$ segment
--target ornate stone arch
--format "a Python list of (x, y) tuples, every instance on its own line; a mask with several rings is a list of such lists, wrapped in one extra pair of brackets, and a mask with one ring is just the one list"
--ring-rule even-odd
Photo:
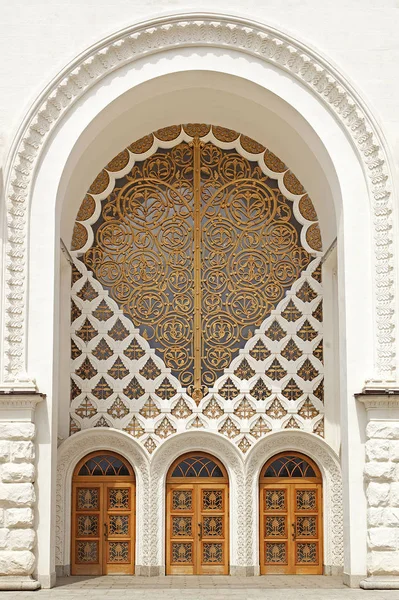
[(150, 565), (155, 566), (164, 565), (165, 545), (165, 485), (167, 472), (173, 461), (181, 455), (190, 451), (203, 451), (212, 454), (222, 462), (227, 470), (229, 478), (230, 502), (230, 558), (231, 572), (239, 574), (241, 567), (246, 566), (245, 545), (245, 520), (244, 471), (243, 460), (238, 450), (229, 440), (215, 433), (207, 432), (189, 431), (172, 438), (159, 447), (154, 454), (151, 463), (151, 483), (150, 502), (151, 520), (151, 550)]
[(32, 107), (20, 129), (10, 153), (9, 166), (6, 177), (7, 221), (7, 247), (6, 252), (4, 348), (5, 358), (4, 380), (6, 385), (33, 388), (34, 384), (26, 373), (26, 324), (29, 209), (33, 177), (52, 130), (77, 100), (102, 78), (121, 67), (144, 57), (175, 48), (190, 47), (220, 48), (241, 52), (272, 64), (300, 82), (311, 91), (342, 124), (348, 138), (352, 140), (368, 176), (369, 194), (375, 240), (374, 270), (375, 274), (375, 309), (374, 322), (376, 342), (376, 360), (374, 376), (382, 381), (393, 379), (395, 375), (395, 304), (393, 229), (390, 200), (392, 181), (385, 140), (367, 106), (348, 82), (324, 59), (315, 52), (291, 37), (270, 27), (240, 18), (211, 14), (188, 14), (160, 18), (136, 25), (116, 33), (93, 46), (66, 67), (48, 86)]
[(251, 564), (259, 565), (259, 542), (258, 537), (259, 525), (259, 477), (261, 469), (268, 459), (282, 451), (296, 451), (301, 452), (313, 459), (320, 469), (323, 479), (324, 544), (324, 564), (329, 572), (333, 573), (343, 568), (343, 520), (342, 477), (338, 457), (330, 447), (322, 440), (308, 433), (300, 432), (281, 431), (268, 436), (255, 445), (246, 457), (245, 466), (245, 488), (247, 521), (246, 528), (247, 556)]
[(75, 466), (83, 457), (91, 452), (101, 450), (111, 450), (116, 451), (129, 461), (135, 471), (136, 481), (136, 503), (141, 508), (137, 512), (136, 562), (138, 566), (147, 564), (149, 549), (147, 532), (149, 520), (149, 511), (148, 498), (150, 485), (148, 460), (144, 452), (135, 439), (123, 432), (111, 429), (91, 429), (93, 430), (78, 433), (64, 441), (58, 449), (56, 493), (56, 566), (60, 574), (68, 574), (70, 559), (71, 511), (72, 476)]

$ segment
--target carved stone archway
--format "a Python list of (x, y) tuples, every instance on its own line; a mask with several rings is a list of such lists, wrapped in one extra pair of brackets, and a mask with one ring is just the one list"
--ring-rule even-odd
[(376, 355), (373, 377), (383, 381), (395, 379), (395, 338), (393, 333), (395, 317), (395, 278), (390, 275), (394, 269), (393, 228), (390, 200), (391, 173), (384, 140), (373, 117), (364, 102), (344, 77), (337, 72), (334, 67), (314, 51), (287, 35), (267, 26), (239, 18), (210, 14), (188, 14), (165, 17), (136, 25), (115, 34), (93, 46), (66, 67), (51, 83), (37, 100), (21, 126), (10, 154), (9, 168), (6, 174), (7, 222), (7, 236), (5, 290), (4, 335), (5, 363), (3, 377), (4, 387), (34, 388), (34, 382), (30, 380), (26, 372), (27, 264), (30, 200), (34, 173), (44, 151), (51, 132), (77, 100), (102, 78), (121, 67), (144, 57), (174, 48), (191, 47), (213, 47), (241, 52), (272, 64), (300, 82), (311, 91), (342, 124), (348, 138), (352, 140), (368, 176), (369, 197), (375, 241), (374, 258), (375, 284), (374, 294), (375, 304), (374, 327)]
[(245, 547), (245, 514), (246, 510), (244, 492), (244, 472), (243, 461), (238, 449), (229, 441), (220, 435), (202, 431), (192, 431), (178, 435), (167, 441), (154, 452), (151, 467), (151, 490), (150, 494), (151, 504), (151, 553), (150, 562), (151, 566), (163, 573), (165, 558), (165, 539), (164, 535), (165, 511), (165, 483), (168, 470), (173, 461), (181, 455), (190, 451), (200, 451), (209, 452), (221, 461), (227, 470), (229, 478), (230, 502), (230, 573), (237, 575), (244, 574), (247, 565)]
[(259, 565), (259, 542), (258, 538), (259, 502), (258, 486), (260, 472), (264, 464), (274, 455), (284, 451), (295, 451), (300, 452), (313, 459), (320, 469), (323, 479), (324, 542), (324, 557), (323, 562), (327, 574), (336, 574), (342, 570), (343, 564), (343, 520), (342, 477), (338, 458), (334, 452), (324, 441), (304, 432), (281, 431), (268, 436), (255, 445), (246, 458), (245, 477), (246, 516), (247, 514), (246, 533), (248, 560), (252, 560), (255, 565)]
[(137, 575), (148, 562), (149, 547), (147, 534), (149, 521), (149, 504), (146, 500), (149, 494), (149, 469), (148, 460), (143, 450), (135, 440), (129, 435), (117, 430), (92, 429), (92, 430), (79, 433), (64, 441), (58, 450), (57, 478), (56, 489), (56, 567), (58, 575), (68, 575), (70, 564), (71, 508), (72, 477), (75, 466), (85, 455), (98, 450), (116, 450), (134, 467), (137, 485), (136, 489), (137, 499), (137, 524), (136, 553)]

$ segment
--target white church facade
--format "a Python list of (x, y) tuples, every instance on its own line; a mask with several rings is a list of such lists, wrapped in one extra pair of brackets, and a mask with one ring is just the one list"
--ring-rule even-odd
[[(138, 16), (100, 17), (86, 42), (67, 44), (68, 35), (51, 49), (57, 69), (38, 51), (38, 65), (27, 75), (30, 106), (6, 101), (0, 123), (4, 136), (2, 227), (0, 401), (0, 590), (49, 588), (64, 575), (293, 575), (339, 575), (349, 587), (399, 589), (399, 397), (397, 319), (398, 287), (398, 205), (393, 106), (398, 89), (380, 64), (376, 40), (357, 39), (348, 23), (340, 24), (349, 74), (327, 33), (334, 27), (316, 13), (310, 18), (321, 25), (317, 35), (300, 22), (299, 4), (285, 21), (280, 4), (271, 22), (265, 6), (232, 16), (226, 2), (220, 0), (202, 14), (187, 6), (156, 16), (143, 4)], [(28, 65), (21, 63), (22, 76), (5, 79), (18, 98)], [(392, 17), (375, 28), (392, 45)], [(365, 61), (386, 85), (367, 79)], [(362, 20), (371, 27), (376, 15), (366, 6)], [(65, 16), (65, 32), (73, 33), (72, 15)], [(18, 37), (27, 32), (10, 17)], [(394, 51), (385, 60), (395, 69)], [(48, 76), (39, 68), (48, 63)]]

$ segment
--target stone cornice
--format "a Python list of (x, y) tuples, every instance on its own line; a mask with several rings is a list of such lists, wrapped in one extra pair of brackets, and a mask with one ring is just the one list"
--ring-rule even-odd
[(362, 392), (355, 395), (356, 399), (365, 406), (366, 410), (375, 409), (399, 409), (399, 388), (390, 389), (386, 389), (364, 388)]
[(33, 417), (36, 405), (44, 399), (46, 395), (28, 391), (24, 393), (19, 391), (14, 391), (7, 393), (2, 392), (0, 394), (0, 421), (33, 421)]
[(182, 14), (148, 21), (123, 30), (93, 46), (74, 60), (48, 85), (30, 111), (19, 131), (9, 157), (6, 186), (8, 234), (7, 238), (4, 342), (5, 362), (4, 380), (12, 385), (19, 381), (26, 381), (25, 367), (27, 271), (27, 247), (30, 193), (34, 172), (50, 132), (79, 97), (97, 82), (120, 67), (143, 57), (171, 49), (186, 47), (211, 47), (239, 51), (273, 64), (301, 82), (339, 119), (357, 149), (368, 177), (374, 229), (375, 263), (375, 316), (376, 356), (375, 375), (384, 380), (393, 380), (395, 376), (394, 298), (392, 230), (393, 224), (390, 203), (390, 168), (384, 151), (385, 141), (365, 104), (350, 84), (333, 66), (311, 49), (286, 34), (264, 25), (236, 17), (208, 14)]

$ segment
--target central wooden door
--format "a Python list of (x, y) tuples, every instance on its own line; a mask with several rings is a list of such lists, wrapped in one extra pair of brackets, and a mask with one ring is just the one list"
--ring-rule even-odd
[(167, 483), (166, 516), (166, 573), (187, 575), (200, 574), (228, 574), (229, 569), (228, 556), (228, 479), (224, 468), (218, 460), (209, 455), (196, 453), (180, 457), (172, 466), (169, 472)]
[(72, 575), (134, 574), (134, 565), (135, 487), (133, 470), (122, 458), (113, 453), (98, 453), (87, 456), (77, 466), (73, 480), (72, 503)]
[(287, 453), (275, 457), (269, 461), (262, 470), (260, 482), (260, 558), (261, 574), (323, 574), (322, 558), (322, 487), (320, 473), (313, 461), (297, 453)]

